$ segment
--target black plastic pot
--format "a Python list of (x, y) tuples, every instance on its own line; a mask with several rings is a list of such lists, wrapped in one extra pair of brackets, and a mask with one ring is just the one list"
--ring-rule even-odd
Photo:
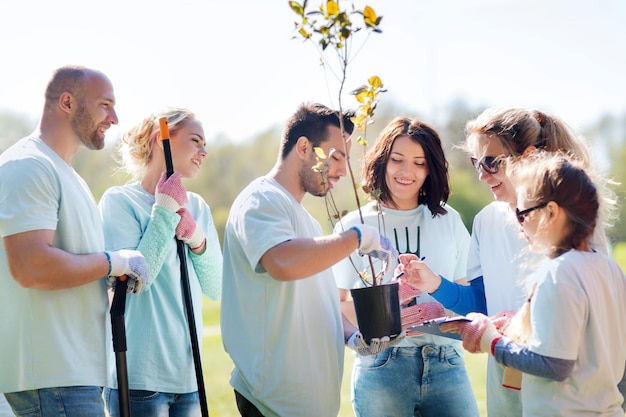
[(394, 283), (351, 289), (351, 293), (354, 303), (359, 329), (364, 338), (368, 343), (373, 338), (380, 338), (384, 336), (394, 337), (402, 332), (399, 299), (398, 292), (399, 284), (395, 281)]

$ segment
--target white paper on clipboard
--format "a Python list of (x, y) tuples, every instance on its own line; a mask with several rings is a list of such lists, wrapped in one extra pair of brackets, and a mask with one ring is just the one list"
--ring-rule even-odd
[(424, 323), (412, 326), (407, 330), (431, 334), (454, 339), (458, 340), (462, 340), (460, 333), (448, 332), (444, 332), (440, 330), (439, 325), (446, 322), (465, 321), (472, 321), (464, 316), (457, 316), (453, 317), (442, 317), (426, 321)]

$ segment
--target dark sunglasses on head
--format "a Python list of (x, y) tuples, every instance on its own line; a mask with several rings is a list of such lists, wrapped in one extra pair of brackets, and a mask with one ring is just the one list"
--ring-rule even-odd
[(516, 217), (520, 225), (524, 225), (523, 224), (526, 218), (532, 211), (545, 207), (549, 203), (545, 202), (530, 208), (522, 210), (521, 211), (517, 208), (515, 209)]
[(500, 165), (502, 161), (501, 157), (495, 156), (486, 156), (479, 160), (477, 158), (473, 157), (470, 158), (472, 164), (477, 171), (479, 171), (479, 168), (482, 167), (484, 171), (490, 174), (496, 174), (499, 170)]

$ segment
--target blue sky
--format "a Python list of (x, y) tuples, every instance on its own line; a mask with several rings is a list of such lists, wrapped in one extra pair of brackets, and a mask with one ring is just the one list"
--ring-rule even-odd
[[(284, 121), (301, 102), (310, 100), (336, 106), (336, 84), (319, 68), (319, 57), (312, 45), (291, 39), (295, 17), (285, 0), (109, 0), (105, 2), (78, 0), (0, 0), (3, 22), (0, 26), (0, 44), (3, 64), (0, 68), (0, 110), (9, 110), (37, 118), (41, 111), (44, 86), (54, 68), (68, 63), (82, 64), (103, 70), (115, 85), (120, 124), (108, 134), (111, 138), (150, 113), (168, 106), (189, 107), (203, 120), (208, 141), (226, 137), (234, 141), (241, 141)], [(462, 99), (472, 106), (515, 105), (540, 108), (560, 116), (574, 128), (582, 128), (604, 113), (626, 114), (626, 3), (622, 0), (355, 0), (360, 9), (367, 3), (383, 16), (382, 34), (369, 37), (349, 68), (347, 90), (354, 88), (374, 74), (380, 76), (388, 91), (381, 98), (381, 106), (390, 101), (436, 124), (454, 99)], [(354, 105), (350, 97), (344, 99), (344, 107)]]

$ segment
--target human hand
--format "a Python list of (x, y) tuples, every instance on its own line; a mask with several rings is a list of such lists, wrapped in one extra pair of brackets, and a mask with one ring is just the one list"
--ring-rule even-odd
[(407, 284), (413, 287), (431, 294), (435, 292), (440, 286), (442, 278), (433, 272), (424, 261), (424, 258), (418, 259), (414, 254), (401, 254), (399, 257), (400, 264), (397, 269), (402, 275), (399, 279), (402, 283)]
[[(109, 261), (110, 267), (109, 277), (118, 277), (126, 275), (128, 279), (127, 293), (140, 294), (145, 287), (148, 277), (148, 265), (143, 255), (138, 250), (120, 250), (113, 252), (106, 252)], [(115, 282), (109, 278), (109, 279), (109, 283)]]
[(446, 316), (445, 315), (445, 311), (443, 307), (439, 302), (431, 301), (407, 307), (401, 308), (401, 320), (402, 328), (407, 334), (407, 336), (413, 336), (422, 334), (422, 332), (413, 331), (407, 330), (412, 326), (424, 323), (426, 321)]
[(472, 321), (458, 321), (439, 324), (440, 329), (445, 332), (455, 332), (460, 334), (463, 340), (463, 347), (468, 351), (472, 353), (485, 352), (489, 353), (493, 355), (493, 346), (502, 336), (495, 327), (490, 318), (480, 313), (469, 313), (465, 316)]
[(418, 289), (408, 284), (403, 283), (399, 281), (399, 285), (398, 289), (400, 305), (403, 306), (411, 302), (415, 298), (421, 295), (421, 290)]
[(360, 331), (357, 330), (350, 336), (346, 342), (347, 346), (362, 356), (366, 356), (375, 355), (383, 351), (389, 347), (397, 344), (405, 338), (406, 334), (402, 332), (398, 335), (392, 338), (385, 336), (381, 338), (372, 338), (369, 345), (364, 339)]
[(188, 199), (186, 190), (182, 184), (182, 175), (179, 173), (174, 173), (168, 178), (166, 172), (163, 172), (157, 185), (155, 193), (155, 204), (162, 206), (173, 212), (177, 212), (181, 208), (187, 203)]
[(396, 265), (398, 257), (398, 252), (393, 246), (390, 240), (386, 237), (380, 234), (377, 228), (368, 225), (360, 224), (351, 227), (359, 234), (359, 240), (358, 253), (362, 256), (370, 256), (381, 260), (383, 264), (384, 275), (388, 275), (391, 274)]
[(496, 329), (500, 334), (504, 335), (510, 323), (512, 318), (517, 312), (513, 310), (506, 310), (500, 312), (495, 315), (490, 317), (490, 318)]
[(177, 211), (181, 218), (176, 228), (175, 234), (178, 239), (186, 243), (192, 251), (201, 248), (204, 244), (206, 240), (206, 237), (203, 231), (199, 228), (190, 212), (186, 208), (182, 208)]

